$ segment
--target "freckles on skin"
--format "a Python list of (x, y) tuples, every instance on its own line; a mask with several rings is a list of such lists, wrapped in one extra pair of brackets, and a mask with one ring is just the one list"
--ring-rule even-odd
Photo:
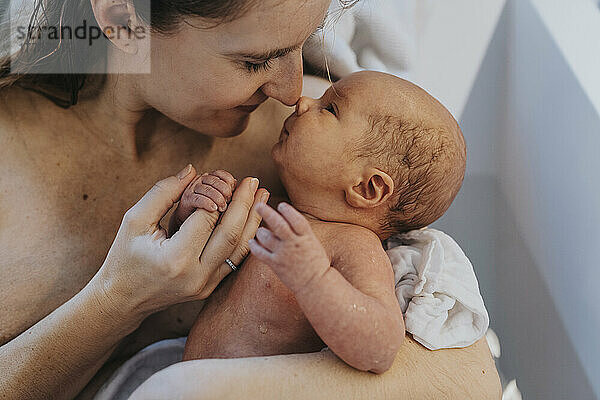
[[(141, 86), (148, 103), (171, 119), (189, 128), (218, 136), (231, 136), (242, 132), (248, 124), (249, 114), (230, 109), (246, 102), (257, 91), (258, 85), (251, 85), (248, 78), (243, 78), (242, 73), (225, 64), (203, 46), (204, 32), (201, 36), (195, 28), (188, 27), (184, 29), (173, 38), (159, 39), (154, 56), (157, 66), (152, 68), (153, 72)], [(190, 47), (185, 51), (181, 50), (183, 45)]]
[[(213, 136), (228, 137), (241, 133), (247, 126), (251, 110), (234, 109), (239, 106), (252, 106), (263, 102), (270, 95), (281, 101), (291, 100), (292, 92), (298, 90), (298, 85), (291, 84), (291, 79), (298, 79), (300, 83), (301, 59), (300, 47), (307, 38), (320, 24), (329, 6), (329, 0), (261, 0), (244, 15), (236, 20), (213, 27), (206, 26), (197, 18), (192, 17), (186, 18), (172, 35), (153, 35), (151, 53), (151, 73), (137, 78), (136, 84), (144, 107), (156, 109), (168, 118), (192, 130)], [(231, 52), (261, 53), (267, 50), (274, 51), (294, 47), (299, 48), (294, 52), (275, 60), (271, 70), (252, 73), (245, 68), (244, 61), (238, 56), (234, 59), (226, 54)]]
[[(257, 97), (257, 93), (260, 89), (262, 83), (259, 76), (250, 75), (244, 68), (232, 62), (232, 60), (219, 54), (223, 50), (214, 44), (218, 37), (211, 33), (201, 40), (206, 49), (204, 53), (208, 59), (209, 66), (207, 70), (202, 71), (202, 75), (195, 78), (202, 80), (201, 92), (198, 93), (201, 99), (209, 105), (218, 106), (218, 109), (230, 109), (246, 103), (253, 97)], [(253, 104), (265, 99), (264, 94), (260, 94), (259, 98)]]

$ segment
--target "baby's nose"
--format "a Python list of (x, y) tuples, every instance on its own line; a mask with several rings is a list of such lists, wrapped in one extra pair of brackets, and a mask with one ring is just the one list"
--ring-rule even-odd
[(311, 99), (307, 97), (303, 96), (297, 101), (296, 106), (296, 112), (297, 116), (299, 116), (303, 114), (307, 111), (308, 111), (310, 102)]

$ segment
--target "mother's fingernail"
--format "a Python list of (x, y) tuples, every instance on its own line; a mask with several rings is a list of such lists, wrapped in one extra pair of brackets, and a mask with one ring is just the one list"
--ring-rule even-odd
[(270, 194), (269, 192), (264, 192), (260, 199), (260, 200), (262, 203), (266, 203), (268, 199)]
[(192, 169), (192, 165), (190, 164), (189, 164), (176, 175), (179, 180), (181, 180), (185, 178), (190, 173)]
[(256, 191), (258, 187), (259, 181), (257, 178), (252, 178), (250, 183), (250, 187), (252, 191)]

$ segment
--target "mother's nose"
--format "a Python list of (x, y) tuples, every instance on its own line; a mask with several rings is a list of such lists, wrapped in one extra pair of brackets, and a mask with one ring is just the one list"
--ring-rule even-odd
[(273, 71), (273, 74), (268, 82), (261, 87), (264, 94), (277, 100), (288, 106), (292, 106), (296, 104), (302, 92), (303, 70), (301, 52), (298, 52), (296, 56), (294, 53), (279, 59), (279, 68)]

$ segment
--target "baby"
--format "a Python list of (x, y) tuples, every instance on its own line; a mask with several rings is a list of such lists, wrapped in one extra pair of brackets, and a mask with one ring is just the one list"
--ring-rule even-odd
[[(280, 203), (276, 210), (265, 204), (258, 204), (256, 208), (264, 223), (249, 244), (251, 252), (239, 270), (226, 278), (207, 300), (187, 339), (184, 359), (245, 357), (320, 351), (325, 345), (348, 364), (360, 370), (382, 373), (392, 365), (405, 334), (403, 318), (394, 289), (394, 273), (381, 241), (394, 234), (424, 227), (436, 220), (447, 210), (462, 184), (466, 157), (465, 144), (458, 124), (446, 109), (422, 89), (393, 75), (364, 71), (343, 78), (328, 89), (320, 99), (302, 97), (297, 103), (295, 112), (286, 119), (279, 140), (272, 149), (272, 155), (292, 204)], [(170, 224), (176, 229), (200, 203), (209, 211), (219, 212), (225, 209), (235, 187), (235, 179), (224, 170), (204, 175), (187, 188)]]

